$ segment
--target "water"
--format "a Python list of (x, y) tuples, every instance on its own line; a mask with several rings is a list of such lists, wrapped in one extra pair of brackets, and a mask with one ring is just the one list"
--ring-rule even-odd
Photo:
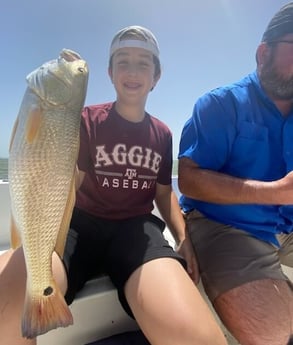
[(0, 158), (0, 180), (8, 180), (8, 159), (6, 158)]
[[(0, 158), (0, 180), (8, 180), (8, 158)], [(177, 176), (177, 171), (178, 161), (176, 160), (174, 160), (173, 165), (173, 176)]]

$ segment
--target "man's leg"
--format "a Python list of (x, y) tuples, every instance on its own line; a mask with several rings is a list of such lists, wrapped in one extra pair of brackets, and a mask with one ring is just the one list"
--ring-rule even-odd
[(267, 279), (265, 280), (258, 280), (250, 282), (226, 292), (216, 298), (214, 302), (214, 306), (221, 319), (227, 328), (242, 345), (286, 345), (290, 337), (293, 333), (293, 294), (287, 282), (282, 280), (277, 280)]
[[(292, 324), (293, 306), (293, 294), (290, 285), (282, 271), (278, 254), (278, 248), (268, 242), (262, 241), (241, 230), (208, 219), (198, 212), (194, 211), (186, 216), (188, 229), (197, 255), (202, 279), (205, 290), (221, 319), (228, 329), (242, 345), (287, 345), (290, 336), (293, 332)], [(282, 253), (281, 260), (288, 259), (290, 251), (285, 250), (291, 242), (288, 236), (282, 239), (281, 245)]]

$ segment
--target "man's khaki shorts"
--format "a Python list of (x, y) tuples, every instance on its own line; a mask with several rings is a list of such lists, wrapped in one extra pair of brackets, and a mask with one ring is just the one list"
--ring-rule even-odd
[(249, 233), (218, 222), (212, 221), (208, 219), (198, 211), (195, 210), (184, 215), (189, 233), (194, 247), (199, 265), (202, 280), (205, 290), (211, 301), (223, 293), (233, 288), (252, 281), (262, 279), (274, 279), (289, 280), (282, 270), (281, 264), (293, 267), (293, 232), (289, 235), (283, 234), (277, 236), (282, 247), (278, 248), (274, 245), (256, 238)]

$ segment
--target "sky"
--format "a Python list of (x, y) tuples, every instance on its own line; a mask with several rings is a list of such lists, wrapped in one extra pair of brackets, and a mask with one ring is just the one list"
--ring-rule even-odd
[(268, 22), (278, 9), (288, 1), (274, 0), (87, 0), (9, 0), (2, 4), (0, 14), (1, 69), (0, 88), (0, 157), (7, 157), (12, 127), (17, 116), (26, 87), (25, 76), (47, 61), (57, 58), (62, 48), (69, 48), (79, 53), (89, 64), (89, 80), (85, 104), (96, 104), (115, 100), (115, 92), (107, 73), (110, 42), (117, 31), (126, 26), (139, 25), (149, 28), (155, 35), (159, 43), (162, 68), (162, 76), (156, 87), (149, 95), (146, 110), (167, 124), (173, 133), (173, 156), (177, 157), (181, 132), (185, 122), (191, 115), (194, 104), (198, 97), (212, 89), (238, 80), (255, 69), (255, 52)]

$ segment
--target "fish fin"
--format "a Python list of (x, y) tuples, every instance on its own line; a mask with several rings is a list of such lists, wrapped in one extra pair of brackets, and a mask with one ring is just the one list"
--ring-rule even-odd
[(76, 180), (78, 176), (77, 171), (76, 169), (76, 171), (72, 178), (70, 186), (70, 190), (62, 220), (60, 228), (58, 234), (55, 247), (55, 250), (60, 257), (63, 258), (64, 251), (67, 235), (69, 228), (76, 197)]
[(42, 117), (43, 113), (42, 109), (39, 107), (32, 107), (34, 108), (30, 109), (28, 116), (28, 119), (26, 125), (26, 134), (25, 136), (28, 143), (32, 143), (37, 136), (39, 129), (41, 126)]
[(25, 302), (24, 310), (22, 318), (22, 336), (29, 339), (34, 338), (51, 330), (60, 327), (66, 327), (73, 324), (73, 318), (70, 310), (60, 290), (54, 281), (52, 281), (50, 286), (46, 289), (42, 295), (35, 296), (30, 294), (28, 287)]
[(19, 121), (19, 117), (17, 117), (17, 119), (15, 121), (12, 131), (10, 139), (9, 152), (11, 152), (11, 150), (13, 143), (15, 135), (18, 125)]
[(15, 249), (21, 246), (22, 240), (21, 242), (21, 237), (17, 227), (13, 216), (11, 212), (10, 229), (10, 238), (11, 246), (14, 250)]

